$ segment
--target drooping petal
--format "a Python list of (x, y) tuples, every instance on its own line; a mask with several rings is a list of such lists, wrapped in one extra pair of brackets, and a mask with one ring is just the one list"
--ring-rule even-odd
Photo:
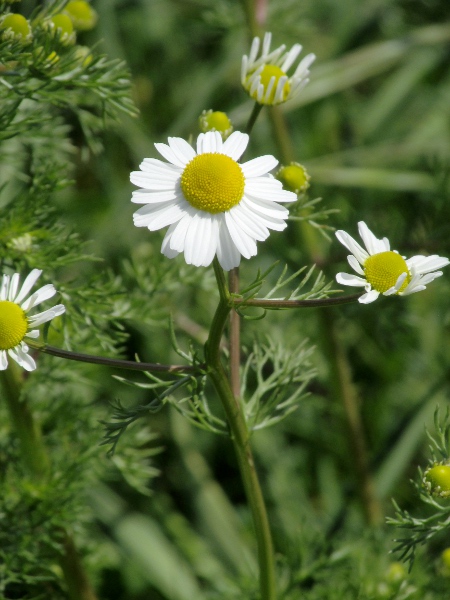
[(8, 365), (8, 363), (7, 354), (5, 350), (0, 350), (0, 371), (5, 370), (7, 369)]
[(344, 272), (341, 272), (336, 275), (336, 281), (341, 284), (344, 285), (356, 287), (365, 287), (367, 283), (366, 280), (353, 274), (348, 274)]
[(31, 289), (34, 285), (41, 274), (42, 270), (37, 269), (33, 269), (26, 278), (23, 283), (21, 289), (19, 293), (15, 299), (15, 303), (20, 304), (24, 300)]
[(231, 217), (228, 211), (225, 215), (225, 220), (230, 236), (241, 255), (248, 258), (257, 254), (257, 248), (256, 241), (252, 238), (239, 227)]
[(348, 262), (353, 269), (360, 275), (364, 276), (364, 271), (357, 260), (354, 255), (348, 255), (347, 258)]
[(54, 307), (32, 316), (27, 318), (31, 327), (36, 327), (44, 323), (49, 321), (58, 316), (62, 315), (65, 311), (65, 306), (60, 304), (55, 306)]
[(372, 289), (368, 292), (367, 293), (362, 295), (358, 300), (358, 302), (365, 304), (366, 304), (370, 303), (374, 301), (379, 297), (380, 293), (377, 291)]
[(336, 230), (335, 234), (340, 243), (344, 245), (355, 257), (362, 266), (369, 256), (369, 254), (348, 234), (342, 230)]

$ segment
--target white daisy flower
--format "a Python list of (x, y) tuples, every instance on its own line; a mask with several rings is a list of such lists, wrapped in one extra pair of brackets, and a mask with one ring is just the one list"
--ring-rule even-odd
[(29, 292), (41, 274), (41, 270), (33, 269), (26, 278), (19, 291), (19, 274), (15, 272), (12, 276), (3, 275), (0, 292), (0, 370), (5, 370), (8, 365), (8, 355), (27, 371), (32, 371), (36, 369), (36, 364), (32, 357), (27, 354), (29, 349), (24, 338), (35, 338), (39, 337), (39, 331), (34, 328), (64, 313), (66, 308), (60, 304), (42, 312), (28, 317), (27, 313), (42, 302), (54, 296), (56, 291), (52, 284), (45, 285), (29, 296)]
[(301, 44), (295, 44), (289, 51), (285, 52), (286, 47), (284, 44), (270, 53), (270, 47), (272, 34), (268, 31), (264, 36), (262, 47), (261, 56), (257, 58), (260, 47), (260, 37), (254, 37), (249, 56), (244, 55), (242, 60), (241, 75), (241, 83), (249, 95), (260, 104), (273, 105), (285, 102), (300, 92), (309, 81), (309, 67), (316, 58), (314, 54), (309, 54), (301, 60), (292, 76), (288, 77), (287, 72), (299, 55), (302, 49)]
[(336, 237), (352, 254), (347, 257), (349, 263), (359, 276), (340, 272), (336, 276), (337, 282), (344, 285), (359, 287), (364, 287), (366, 291), (359, 299), (359, 303), (370, 303), (377, 299), (380, 293), (386, 296), (394, 294), (404, 296), (426, 289), (426, 285), (443, 274), (437, 270), (449, 264), (449, 259), (437, 255), (427, 256), (418, 255), (406, 260), (396, 251), (391, 251), (389, 242), (387, 238), (377, 239), (362, 220), (358, 225), (359, 233), (365, 245), (366, 250), (361, 247), (350, 235), (340, 229), (336, 233)]
[(151, 158), (143, 160), (140, 166), (141, 171), (131, 172), (130, 181), (141, 188), (133, 193), (132, 202), (145, 205), (134, 213), (134, 224), (138, 227), (147, 227), (151, 232), (169, 226), (160, 251), (170, 259), (183, 252), (187, 263), (197, 266), (209, 266), (216, 254), (223, 269), (229, 270), (239, 265), (241, 255), (248, 258), (257, 254), (256, 242), (265, 240), (269, 235), (269, 229), (280, 231), (285, 230), (288, 210), (278, 202), (293, 202), (298, 198), (295, 194), (282, 189), (282, 184), (267, 173), (279, 163), (274, 157), (269, 155), (259, 157), (241, 164), (237, 162), (247, 147), (249, 135), (235, 131), (224, 143), (218, 131), (203, 133), (198, 136), (196, 150), (182, 138), (168, 138), (169, 144), (155, 144), (156, 149), (169, 163)]

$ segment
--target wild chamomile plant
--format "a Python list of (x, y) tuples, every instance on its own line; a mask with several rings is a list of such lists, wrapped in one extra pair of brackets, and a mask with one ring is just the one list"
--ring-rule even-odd
[[(48, 205), (68, 182), (72, 151), (69, 126), (77, 126), (92, 149), (100, 150), (97, 138), (107, 116), (135, 112), (128, 95), (129, 83), (121, 62), (113, 62), (78, 44), (78, 35), (94, 26), (99, 18), (88, 2), (50, 2), (29, 15), (13, 13), (11, 3), (1, 4), (0, 81), (4, 104), (0, 151), (6, 160), (2, 201), (8, 212), (0, 227), (3, 276), (0, 300), (0, 363), (4, 396), (20, 445), (10, 449), (8, 434), (3, 443), (10, 456), (21, 453), (25, 476), (20, 488), (26, 498), (24, 519), (17, 517), (3, 535), (0, 552), (9, 557), (9, 572), (2, 588), (17, 595), (31, 583), (36, 598), (44, 569), (36, 573), (36, 556), (42, 551), (50, 594), (91, 600), (97, 597), (72, 535), (81, 486), (91, 484), (90, 503), (107, 506), (99, 518), (121, 539), (125, 530), (150, 544), (159, 539), (156, 525), (151, 536), (111, 493), (95, 485), (96, 473), (106, 476), (105, 455), (91, 439), (102, 416), (110, 458), (130, 486), (141, 494), (148, 492), (141, 479), (157, 474), (140, 460), (157, 451), (151, 434), (139, 438), (151, 451), (131, 451), (122, 445), (137, 428), (129, 427), (142, 417), (155, 416), (168, 404), (199, 429), (231, 439), (256, 538), (259, 596), (254, 582), (252, 557), (238, 561), (245, 585), (222, 578), (214, 589), (214, 569), (222, 568), (212, 560), (195, 574), (224, 597), (300, 598), (305, 584), (342, 558), (338, 555), (316, 560), (309, 570), (276, 568), (272, 530), (253, 452), (252, 434), (289, 418), (308, 394), (317, 371), (312, 363), (313, 347), (305, 341), (292, 351), (262, 334), (241, 359), (240, 319), (258, 320), (271, 311), (304, 308), (325, 308), (353, 302), (370, 303), (381, 295), (404, 296), (424, 290), (450, 261), (437, 255), (406, 258), (391, 250), (386, 237), (379, 241), (363, 222), (358, 225), (366, 250), (348, 234), (338, 230), (337, 238), (351, 253), (347, 260), (358, 275), (338, 274), (337, 283), (364, 288), (364, 292), (342, 296), (313, 267), (297, 265), (294, 270), (269, 264), (242, 282), (238, 270), (243, 258), (248, 269), (264, 242), (284, 238), (290, 218), (303, 231), (333, 213), (321, 210), (306, 195), (311, 178), (296, 156), (288, 156), (260, 155), (249, 145), (260, 110), (268, 109), (274, 122), (281, 117), (276, 108), (299, 95), (309, 79), (309, 69), (315, 57), (309, 53), (288, 76), (302, 49), (297, 43), (287, 53), (285, 44), (271, 51), (271, 33), (254, 37), (249, 54), (242, 58), (241, 85), (254, 104), (244, 132), (237, 130), (223, 111), (202, 111), (199, 136), (174, 136), (154, 145), (159, 157), (141, 158), (140, 170), (131, 171), (132, 202), (141, 206), (133, 214), (135, 231), (129, 218), (128, 236), (143, 234), (154, 240), (162, 229), (161, 257), (143, 244), (124, 265), (122, 279), (108, 274), (93, 285), (75, 285), (70, 267), (79, 260), (96, 261)], [(203, 327), (176, 314), (165, 332), (178, 364), (120, 358), (120, 344), (129, 343), (125, 330), (133, 318), (139, 325), (138, 334), (145, 337), (147, 324), (161, 321), (168, 311), (186, 298), (190, 287), (204, 290)], [(323, 320), (338, 392), (348, 413), (358, 480), (368, 522), (376, 522), (378, 511), (365, 444), (346, 370), (346, 362), (334, 336), (335, 322)], [(109, 419), (95, 411), (93, 364), (143, 372), (143, 379), (115, 376), (143, 402), (131, 406), (116, 399)], [(13, 556), (13, 529), (20, 532), (18, 547), (36, 530), (35, 514), (45, 523), (42, 544), (22, 569)], [(202, 456), (186, 446), (186, 468), (200, 464), (204, 479), (209, 471)], [(424, 476), (442, 492), (446, 476), (443, 465)], [(157, 580), (171, 598), (172, 579), (184, 572), (175, 554), (169, 583)], [(63, 302), (35, 313), (33, 308), (55, 296), (57, 289)], [(7, 497), (8, 514), (20, 504), (11, 483)], [(187, 350), (177, 341), (179, 327), (194, 338)], [(188, 578), (191, 597), (202, 597), (203, 590)], [(189, 550), (208, 552), (192, 534)], [(44, 439), (35, 406), (46, 416)], [(33, 290), (41, 270), (47, 284)], [(168, 523), (173, 538), (184, 525)], [(65, 440), (61, 452), (48, 450), (57, 447), (58, 434)], [(81, 371), (70, 371), (73, 362), (84, 363)], [(165, 542), (156, 544), (156, 553), (165, 553)], [(52, 503), (59, 509), (45, 521)], [(96, 468), (83, 468), (94, 456)], [(79, 522), (93, 519), (85, 510)], [(164, 500), (154, 513), (164, 514)], [(20, 368), (33, 373), (25, 380)], [(282, 242), (282, 257), (290, 244)], [(183, 597), (183, 585), (174, 597)], [(20, 466), (12, 473), (19, 480)], [(41, 335), (35, 327), (46, 325)]]

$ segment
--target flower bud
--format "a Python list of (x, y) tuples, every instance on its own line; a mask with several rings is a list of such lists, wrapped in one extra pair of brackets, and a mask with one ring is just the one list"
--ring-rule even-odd
[(204, 133), (211, 131), (217, 131), (221, 134), (223, 141), (233, 132), (233, 127), (226, 113), (218, 111), (214, 111), (210, 110), (204, 110), (199, 118), (199, 124), (200, 130)]
[(29, 23), (23, 15), (14, 13), (9, 13), (3, 17), (0, 22), (0, 29), (3, 31), (2, 36), (4, 38), (19, 39), (24, 42), (30, 41), (32, 37), (31, 28)]
[(96, 12), (86, 0), (73, 0), (67, 4), (64, 10), (65, 13), (71, 20), (75, 29), (79, 31), (85, 31), (90, 30), (95, 27), (98, 19), (98, 16)]
[(281, 181), (285, 189), (300, 194), (304, 193), (308, 189), (309, 185), (310, 177), (303, 165), (292, 161), (289, 165), (280, 168), (275, 177), (280, 181)]
[(76, 39), (76, 36), (72, 21), (66, 14), (60, 13), (53, 16), (48, 20), (46, 24), (53, 30), (59, 34), (61, 43), (68, 46), (74, 44)]
[(450, 465), (442, 464), (436, 464), (426, 470), (424, 474), (423, 481), (424, 486), (430, 494), (444, 498), (450, 497)]

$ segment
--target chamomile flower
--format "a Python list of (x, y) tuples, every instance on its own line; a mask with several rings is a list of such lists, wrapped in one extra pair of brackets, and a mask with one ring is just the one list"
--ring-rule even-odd
[(29, 294), (32, 288), (41, 274), (41, 270), (33, 269), (25, 279), (19, 290), (20, 278), (18, 272), (11, 275), (3, 275), (0, 291), (0, 370), (5, 370), (8, 365), (8, 355), (27, 371), (33, 371), (36, 367), (35, 361), (28, 353), (29, 349), (24, 338), (35, 338), (39, 337), (39, 331), (34, 328), (64, 313), (66, 308), (60, 304), (42, 312), (32, 315), (27, 313), (42, 302), (54, 296), (57, 292), (52, 284), (45, 285), (30, 295)]
[(229, 270), (239, 265), (241, 256), (248, 258), (257, 254), (257, 241), (264, 241), (269, 235), (269, 229), (280, 231), (285, 229), (289, 210), (277, 203), (296, 201), (297, 195), (282, 189), (282, 184), (267, 173), (279, 163), (274, 157), (269, 155), (259, 157), (241, 164), (237, 162), (247, 147), (249, 135), (235, 131), (224, 143), (218, 131), (199, 134), (195, 149), (182, 138), (168, 138), (169, 144), (155, 144), (156, 149), (168, 162), (152, 158), (144, 159), (140, 166), (141, 171), (132, 172), (130, 176), (131, 182), (143, 188), (133, 192), (132, 202), (145, 205), (134, 213), (134, 224), (138, 227), (145, 227), (153, 231), (169, 226), (162, 245), (162, 253), (169, 258), (173, 258), (183, 251), (186, 263), (198, 266), (209, 266), (216, 254), (223, 269)]
[(349, 234), (341, 230), (336, 231), (336, 237), (352, 254), (347, 257), (350, 265), (358, 275), (339, 273), (335, 277), (338, 283), (345, 285), (365, 288), (366, 293), (359, 298), (359, 303), (370, 303), (377, 299), (380, 294), (387, 296), (394, 294), (404, 296), (426, 289), (426, 285), (443, 274), (439, 269), (449, 264), (449, 259), (437, 255), (427, 256), (418, 255), (406, 260), (398, 252), (390, 250), (390, 245), (387, 238), (377, 239), (362, 220), (358, 225), (359, 233), (367, 249), (363, 249)]
[(289, 51), (285, 52), (286, 47), (284, 44), (270, 52), (271, 38), (272, 34), (268, 31), (264, 36), (262, 45), (261, 56), (257, 58), (261, 42), (259, 37), (254, 37), (249, 56), (244, 55), (242, 60), (241, 75), (241, 81), (242, 85), (249, 95), (260, 104), (269, 105), (275, 105), (285, 102), (300, 92), (308, 82), (309, 68), (315, 59), (315, 54), (309, 54), (301, 60), (292, 76), (288, 76), (287, 72), (296, 60), (302, 49), (301, 44), (295, 44)]

